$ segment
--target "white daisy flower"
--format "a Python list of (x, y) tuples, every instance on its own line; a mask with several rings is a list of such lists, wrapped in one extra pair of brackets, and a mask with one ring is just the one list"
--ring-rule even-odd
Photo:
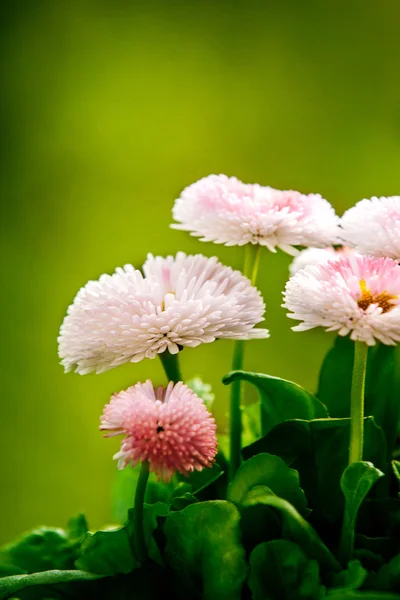
[(292, 255), (298, 254), (295, 246), (306, 246), (323, 247), (338, 243), (338, 227), (339, 219), (329, 202), (317, 194), (304, 195), (296, 191), (283, 191), (255, 184), (246, 184), (233, 177), (222, 175), (210, 175), (187, 187), (176, 201), (173, 210), (173, 217), (178, 223), (173, 228), (188, 231), (194, 236), (200, 237), (202, 241), (220, 243), (229, 246), (250, 244), (259, 244), (274, 252), (279, 248)]
[(393, 259), (361, 256), (352, 256), (336, 261), (332, 261), (325, 264), (308, 266), (298, 272), (288, 281), (284, 295), (284, 307), (290, 311), (289, 318), (303, 321), (292, 330), (302, 331), (320, 326), (329, 331), (336, 330), (343, 336), (350, 334), (351, 339), (364, 342), (369, 345), (374, 345), (377, 340), (385, 344), (394, 345), (400, 341), (400, 266)]
[(400, 261), (400, 196), (392, 196), (360, 200), (356, 205), (345, 212), (341, 220), (341, 237), (345, 243), (355, 248), (359, 253), (380, 257), (388, 257)]
[(336, 261), (340, 260), (344, 257), (356, 254), (356, 251), (352, 248), (344, 247), (335, 248), (331, 246), (326, 248), (307, 248), (299, 253), (293, 260), (289, 267), (290, 276), (292, 276), (300, 270), (309, 265), (316, 265), (325, 264), (330, 261)]
[(82, 375), (94, 371), (98, 373), (128, 362), (138, 362), (145, 358), (153, 358), (166, 351), (175, 354), (183, 347), (193, 347), (219, 339), (244, 340), (269, 337), (266, 329), (255, 328), (256, 324), (262, 321), (265, 307), (261, 294), (243, 274), (221, 264), (216, 257), (210, 258), (200, 255), (188, 256), (180, 251), (175, 257), (169, 256), (165, 258), (149, 256), (143, 267), (144, 275), (129, 264), (117, 269), (113, 275), (102, 275), (98, 281), (90, 281), (79, 291), (62, 324), (59, 337), (59, 354), (66, 371), (74, 370)]

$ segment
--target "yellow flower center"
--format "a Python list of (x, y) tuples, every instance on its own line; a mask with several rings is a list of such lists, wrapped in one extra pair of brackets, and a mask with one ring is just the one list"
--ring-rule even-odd
[(394, 295), (390, 295), (386, 290), (374, 296), (371, 292), (366, 286), (366, 282), (363, 278), (359, 283), (361, 291), (361, 298), (357, 302), (358, 306), (363, 310), (365, 310), (372, 304), (377, 304), (381, 308), (383, 313), (390, 311), (394, 307), (393, 301), (398, 299), (398, 296)]

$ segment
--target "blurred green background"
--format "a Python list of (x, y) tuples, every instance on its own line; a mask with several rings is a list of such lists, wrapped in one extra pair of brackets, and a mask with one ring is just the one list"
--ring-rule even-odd
[[(64, 525), (69, 516), (84, 509), (93, 528), (111, 521), (110, 484), (117, 470), (111, 457), (119, 441), (103, 440), (98, 430), (99, 414), (112, 392), (149, 377), (160, 383), (165, 380), (158, 360), (128, 365), (98, 376), (65, 375), (58, 363), (56, 337), (66, 309), (81, 284), (128, 262), (140, 267), (148, 251), (161, 254), (183, 251), (218, 255), (224, 263), (241, 267), (241, 250), (200, 243), (186, 234), (169, 229), (172, 203), (183, 187), (209, 173), (225, 173), (249, 182), (324, 194), (340, 212), (362, 197), (400, 193), (400, 123), (399, 34), (400, 6), (397, 1), (259, 1), (184, 1), (60, 0), (23, 2), (16, 0), (1, 8), (1, 167), (2, 353), (0, 542), (36, 524)], [(322, 357), (334, 338), (318, 331), (295, 335), (280, 303), (290, 258), (264, 253), (259, 283), (267, 301), (267, 322), (272, 338), (248, 343), (247, 367), (292, 379), (314, 390)], [(226, 425), (228, 391), (219, 381), (230, 368), (231, 343), (220, 342), (182, 353), (182, 367), (187, 377), (203, 372), (216, 391), (215, 413), (223, 431)]]

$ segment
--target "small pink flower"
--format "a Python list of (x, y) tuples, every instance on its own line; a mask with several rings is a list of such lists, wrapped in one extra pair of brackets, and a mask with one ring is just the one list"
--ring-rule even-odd
[(165, 481), (169, 481), (175, 471), (186, 475), (195, 470), (200, 471), (207, 467), (211, 467), (217, 451), (216, 426), (215, 421), (200, 398), (181, 381), (174, 385), (171, 381), (167, 388), (159, 387), (155, 389), (149, 379), (145, 384), (139, 383), (112, 396), (110, 403), (106, 405), (101, 420), (100, 429), (109, 431), (106, 437), (121, 434), (125, 435), (120, 450), (114, 457), (118, 462), (118, 468), (122, 469), (131, 462), (133, 466), (139, 462), (148, 461), (150, 468), (157, 476)]
[(355, 255), (319, 265), (310, 265), (297, 272), (287, 283), (284, 295), (284, 307), (291, 311), (290, 318), (302, 321), (294, 330), (302, 331), (321, 326), (330, 331), (336, 330), (343, 336), (350, 333), (351, 339), (365, 342), (369, 345), (374, 345), (377, 339), (385, 344), (393, 345), (400, 342), (400, 266), (393, 259), (377, 258)]
[(296, 254), (295, 246), (309, 246), (322, 247), (337, 243), (338, 227), (339, 220), (330, 204), (318, 194), (305, 195), (295, 191), (283, 191), (255, 184), (246, 184), (235, 178), (222, 175), (210, 175), (187, 187), (176, 201), (173, 210), (173, 217), (179, 223), (172, 228), (188, 231), (194, 236), (200, 237), (202, 241), (211, 241), (229, 246), (250, 244), (259, 244), (275, 252), (277, 247), (290, 254)]
[(341, 238), (347, 244), (354, 247), (359, 253), (379, 257), (388, 257), (400, 261), (400, 196), (392, 196), (390, 197), (374, 197), (359, 201), (356, 205), (345, 212), (341, 220)]

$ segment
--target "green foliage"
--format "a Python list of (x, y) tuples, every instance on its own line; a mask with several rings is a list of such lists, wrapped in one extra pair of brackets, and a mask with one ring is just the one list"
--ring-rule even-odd
[(345, 565), (351, 557), (353, 551), (355, 534), (356, 521), (359, 509), (363, 501), (373, 486), (379, 478), (385, 475), (371, 463), (367, 462), (357, 462), (348, 466), (341, 477), (340, 486), (345, 498), (345, 508), (343, 522), (343, 527), (340, 552), (341, 558)]
[[(122, 470), (116, 470), (112, 492), (113, 506), (113, 517), (117, 523), (124, 523), (128, 517), (128, 512), (132, 506), (140, 470), (140, 463), (134, 467), (128, 467)], [(169, 504), (177, 490), (173, 482), (166, 483), (158, 480), (152, 472), (149, 477), (148, 484), (146, 490), (145, 500), (148, 504), (159, 502)], [(182, 490), (183, 493), (188, 490)]]
[(319, 377), (319, 383), (317, 396), (326, 406), (331, 417), (336, 418), (350, 417), (350, 396), (352, 372), (354, 357), (354, 343), (347, 337), (337, 336), (333, 347), (328, 352), (323, 362)]
[[(124, 600), (157, 600), (161, 597), (172, 597), (177, 600), (317, 600), (329, 599), (400, 600), (400, 461), (390, 460), (398, 430), (397, 352), (382, 346), (370, 349), (366, 404), (373, 413), (364, 419), (364, 461), (348, 465), (350, 426), (348, 410), (353, 343), (339, 338), (323, 363), (317, 398), (296, 384), (271, 376), (240, 371), (229, 374), (224, 381), (228, 383), (238, 379), (252, 383), (259, 391), (260, 401), (243, 408), (243, 439), (250, 443), (243, 449), (244, 460), (228, 486), (229, 466), (221, 447), (213, 468), (191, 473), (187, 478), (176, 474), (170, 483), (159, 482), (151, 474), (145, 496), (143, 524), (147, 558), (139, 560), (135, 552), (135, 521), (132, 506), (139, 468), (128, 468), (119, 473), (114, 491), (114, 515), (124, 525), (90, 532), (83, 515), (71, 520), (66, 529), (37, 528), (0, 549), (0, 599), (37, 600), (84, 600), (88, 598)], [(197, 378), (190, 383), (200, 393), (208, 395), (211, 390)]]
[(363, 584), (368, 574), (367, 570), (363, 567), (360, 561), (356, 560), (353, 560), (348, 563), (348, 567), (344, 570), (339, 573), (335, 574), (333, 578), (333, 587), (343, 589), (351, 589), (351, 590), (360, 588)]
[(289, 501), (300, 512), (304, 512), (307, 505), (307, 500), (302, 489), (300, 487), (298, 472), (289, 468), (283, 460), (276, 456), (264, 453), (260, 453), (246, 461), (241, 465), (235, 476), (228, 490), (227, 499), (239, 505), (246, 505), (246, 497), (253, 489), (259, 486), (267, 486), (275, 494)]
[(328, 417), (328, 413), (324, 405), (316, 398), (311, 394), (295, 383), (267, 375), (240, 371), (236, 371), (229, 374), (222, 379), (225, 384), (229, 384), (237, 380), (245, 381), (254, 385), (259, 390), (261, 405), (261, 416), (262, 434), (265, 435), (278, 424), (290, 419), (303, 419), (308, 420), (318, 418)]
[[(162, 481), (158, 481), (155, 475), (151, 472), (146, 490), (145, 499), (146, 503), (153, 504), (160, 502), (169, 505), (173, 502), (174, 498), (189, 493), (200, 496), (206, 494), (206, 489), (216, 483), (218, 479), (223, 479), (224, 472), (219, 462), (215, 462), (212, 468), (201, 471), (195, 471), (188, 476), (180, 475), (176, 479), (166, 483)], [(117, 471), (115, 478), (112, 492), (113, 500), (113, 516), (118, 523), (123, 523), (127, 520), (129, 511), (132, 506), (139, 474), (140, 469), (140, 465), (136, 465), (134, 468), (130, 467)]]
[(40, 527), (23, 535), (15, 541), (5, 546), (0, 549), (0, 572), (4, 575), (9, 575), (21, 573), (31, 573), (49, 570), (71, 569), (78, 554), (80, 545), (87, 531), (87, 522), (82, 514), (69, 521), (66, 530), (56, 528)]
[(321, 566), (329, 570), (338, 571), (340, 566), (335, 558), (322, 541), (313, 528), (298, 512), (288, 501), (278, 497), (273, 494), (270, 489), (265, 486), (259, 486), (252, 489), (246, 496), (242, 506), (250, 506), (258, 504), (263, 504), (275, 509), (280, 513), (283, 525), (282, 530), (282, 536), (287, 539), (291, 539), (295, 541), (299, 544), (310, 559), (316, 559)]
[(328, 593), (327, 598), (330, 600), (400, 600), (400, 596), (396, 594), (384, 593), (380, 591), (376, 592), (347, 590), (334, 590)]
[(391, 591), (395, 591), (400, 593), (400, 554), (399, 554), (386, 564), (383, 565), (377, 574), (376, 577), (372, 578), (372, 582), (377, 589)]
[[(76, 568), (103, 575), (127, 574), (139, 566), (140, 562), (134, 551), (132, 540), (136, 534), (134, 527), (134, 509), (130, 509), (128, 516), (128, 521), (124, 526), (117, 529), (105, 531), (98, 531), (94, 534), (88, 533), (81, 546), (79, 558), (75, 562)], [(157, 545), (153, 539), (153, 533), (157, 526), (157, 518), (166, 516), (169, 511), (167, 504), (157, 503), (152, 505), (144, 504), (144, 525), (145, 537), (149, 554), (156, 562), (162, 562)]]
[(394, 476), (396, 480), (397, 486), (399, 491), (398, 492), (398, 496), (400, 496), (400, 462), (396, 460), (393, 460), (391, 463)]
[(181, 510), (187, 506), (194, 503), (198, 502), (197, 498), (192, 494), (188, 492), (187, 492), (180, 496), (176, 496), (173, 500), (171, 506), (171, 510), (175, 511), (176, 510)]
[(80, 552), (80, 556), (75, 563), (77, 568), (102, 575), (114, 575), (128, 573), (135, 567), (140, 564), (132, 552), (128, 530), (128, 526), (123, 527), (115, 530), (105, 531), (98, 531), (92, 535), (90, 532), (82, 544)]
[(317, 561), (309, 560), (299, 545), (290, 541), (282, 540), (274, 540), (257, 546), (253, 551), (249, 561), (250, 565), (249, 586), (253, 594), (253, 600), (280, 600), (284, 598), (288, 600), (317, 600), (322, 597), (324, 589), (321, 585), (319, 574), (319, 567)]
[(223, 470), (217, 462), (211, 468), (200, 471), (194, 471), (187, 476), (181, 476), (181, 481), (191, 486), (191, 491), (194, 495), (198, 494), (217, 481), (223, 474)]
[[(377, 424), (382, 427), (385, 433), (389, 459), (396, 446), (396, 438), (399, 430), (400, 414), (400, 370), (399, 349), (395, 347), (377, 343), (377, 345), (369, 349), (365, 397), (365, 414), (374, 416)], [(329, 414), (333, 417), (350, 417), (350, 397), (352, 370), (354, 355), (354, 343), (347, 337), (337, 336), (334, 346), (327, 354), (323, 363), (320, 375), (317, 396), (327, 407)]]
[(245, 554), (240, 539), (240, 513), (232, 503), (224, 501), (208, 501), (188, 506), (179, 512), (170, 513), (165, 524), (165, 531), (167, 542), (165, 553), (167, 562), (178, 574), (184, 588), (187, 592), (202, 593), (204, 600), (240, 600), (242, 585), (246, 578), (248, 569), (245, 559)]
[[(247, 458), (261, 452), (267, 452), (281, 457), (286, 463), (299, 472), (301, 484), (311, 508), (329, 523), (334, 523), (340, 520), (344, 507), (344, 500), (340, 487), (340, 480), (348, 462), (348, 452), (350, 432), (350, 419), (330, 419), (302, 420), (287, 421), (277, 426), (259, 441), (244, 449), (244, 456)], [(385, 441), (382, 430), (377, 426), (372, 417), (367, 417), (364, 421), (365, 440), (364, 449), (364, 457), (382, 471), (385, 467)]]
[(258, 401), (247, 405), (242, 408), (242, 445), (245, 446), (250, 444), (258, 440), (261, 436), (261, 402)]
[(0, 579), (0, 600), (4, 600), (13, 596), (26, 588), (33, 586), (53, 586), (57, 584), (74, 583), (82, 581), (89, 581), (98, 579), (100, 576), (90, 573), (77, 570), (53, 570), (49, 571), (45, 571), (28, 575), (17, 575), (6, 577)]

